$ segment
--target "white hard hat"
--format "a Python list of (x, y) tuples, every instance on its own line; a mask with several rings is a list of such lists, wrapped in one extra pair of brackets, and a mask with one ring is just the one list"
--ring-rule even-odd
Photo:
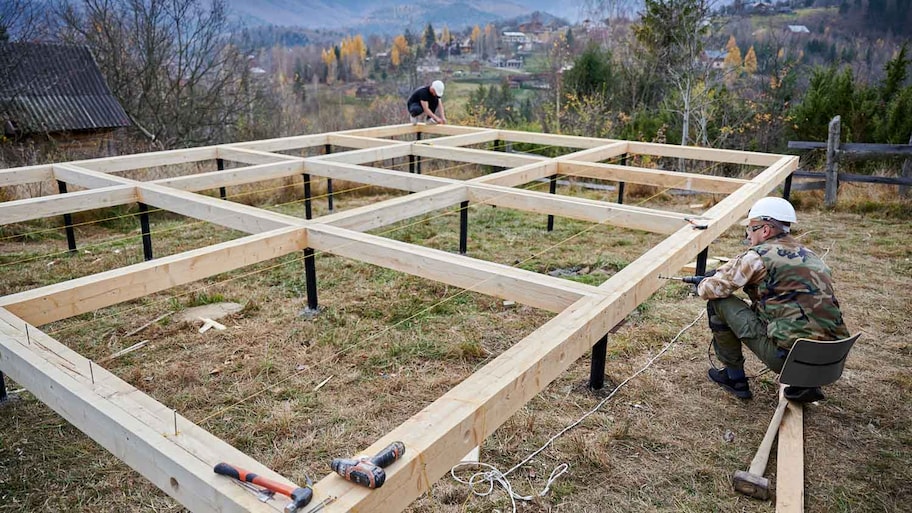
[(760, 199), (753, 205), (748, 214), (748, 219), (758, 219), (762, 218), (775, 220), (784, 223), (793, 223), (797, 220), (795, 210), (791, 203), (783, 198), (777, 197), (766, 197)]
[(435, 80), (431, 85), (434, 90), (435, 94), (439, 97), (443, 97), (444, 93), (445, 87), (443, 82), (439, 80)]

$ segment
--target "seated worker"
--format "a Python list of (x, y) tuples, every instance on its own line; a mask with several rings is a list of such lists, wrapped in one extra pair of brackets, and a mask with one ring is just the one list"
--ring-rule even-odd
[[(711, 368), (708, 372), (709, 379), (740, 399), (750, 399), (752, 395), (743, 368), (742, 343), (774, 372), (781, 372), (786, 356), (798, 338), (817, 340), (834, 340), (849, 337), (833, 288), (830, 269), (817, 255), (790, 236), (791, 223), (797, 222), (795, 210), (787, 200), (768, 196), (757, 201), (749, 211), (746, 233), (750, 248), (722, 266), (698, 284), (697, 291), (700, 297), (707, 300), (708, 319), (716, 355), (725, 366), (722, 370)], [(785, 392), (787, 398), (802, 402), (812, 402), (824, 398), (819, 388), (790, 387)], [(752, 301), (751, 305), (732, 294), (741, 287)]]
[[(442, 124), (446, 123), (444, 107), (442, 100), (444, 92), (444, 86), (443, 82), (439, 80), (434, 80), (431, 85), (417, 88), (407, 100), (407, 108), (410, 116), (410, 120), (413, 125), (418, 122), (418, 117), (425, 114), (427, 121)], [(440, 115), (436, 114), (439, 105)]]

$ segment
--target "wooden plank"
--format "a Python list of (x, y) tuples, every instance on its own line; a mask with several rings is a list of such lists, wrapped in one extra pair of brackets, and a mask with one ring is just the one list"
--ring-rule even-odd
[(262, 140), (236, 143), (230, 145), (235, 148), (244, 148), (270, 152), (277, 151), (282, 151), (315, 147), (321, 147), (327, 143), (327, 134), (312, 134)]
[(370, 148), (383, 147), (398, 143), (400, 141), (370, 137), (358, 136), (335, 133), (327, 135), (328, 143), (339, 147), (363, 149)]
[(732, 193), (748, 180), (723, 177), (717, 177), (690, 173), (676, 172), (628, 166), (594, 163), (585, 163), (570, 161), (560, 161), (558, 174), (564, 175), (651, 185), (670, 188), (718, 193)]
[(206, 247), (72, 280), (19, 293), (0, 297), (0, 306), (32, 324), (39, 325), (70, 317), (155, 293), (177, 286), (288, 254), (306, 248), (306, 238), (302, 227), (292, 227), (258, 234)]
[(262, 181), (299, 175), (304, 173), (304, 161), (299, 159), (295, 161), (289, 161), (216, 171), (173, 178), (160, 179), (149, 183), (186, 191), (199, 191), (222, 187), (261, 182)]
[[(844, 173), (838, 173), (838, 182), (872, 183), (890, 185), (912, 185), (912, 178), (906, 177), (896, 177), (882, 176), (864, 175)], [(800, 178), (813, 178), (825, 181), (826, 177), (826, 173), (802, 171), (796, 171), (793, 177)]]
[(611, 159), (624, 154), (628, 152), (628, 143), (622, 141), (594, 148), (586, 149), (558, 157), (557, 160), (562, 161), (572, 160), (577, 161), (585, 161), (594, 162)]
[(13, 223), (71, 213), (132, 203), (138, 201), (138, 195), (135, 187), (130, 185), (116, 186), (34, 198), (5, 202), (0, 203), (0, 225)]
[(694, 216), (639, 207), (579, 198), (574, 198), (550, 194), (546, 192), (523, 190), (515, 190), (474, 184), (469, 186), (469, 201), (517, 209), (522, 211), (556, 215), (576, 219), (657, 233), (671, 234), (687, 224), (685, 218)]
[(495, 130), (480, 130), (480, 131), (464, 134), (439, 137), (431, 140), (434, 146), (465, 146), (475, 144), (479, 144), (493, 141), (498, 139), (499, 135), (499, 131)]
[(840, 116), (835, 116), (830, 122), (828, 128), (828, 138), (826, 156), (826, 181), (824, 199), (826, 207), (833, 207), (837, 201), (838, 179), (838, 151), (840, 144), (840, 138), (841, 120)]
[(120, 156), (68, 162), (71, 165), (101, 172), (115, 172), (120, 171), (179, 164), (209, 160), (216, 158), (216, 146), (173, 150)]
[(463, 288), (469, 290), (513, 301), (554, 312), (559, 312), (586, 295), (599, 293), (595, 287), (499, 264), (473, 259), (468, 257), (329, 226), (311, 225), (308, 229), (308, 244), (315, 249)]
[(177, 190), (146, 182), (139, 187), (140, 201), (148, 205), (196, 219), (202, 220), (247, 233), (259, 233), (290, 226), (296, 226), (305, 223), (302, 219), (219, 199)]
[(71, 184), (91, 189), (108, 187), (120, 185), (129, 185), (138, 183), (138, 182), (124, 178), (119, 177), (102, 172), (81, 168), (71, 164), (55, 164), (52, 166), (55, 179)]
[(20, 167), (0, 170), (0, 187), (4, 187), (46, 181), (54, 178), (51, 164), (38, 166)]
[(221, 146), (217, 148), (217, 154), (216, 158), (220, 158), (224, 160), (237, 162), (249, 165), (254, 165), (293, 161), (300, 161), (302, 157), (298, 157), (246, 148), (236, 148), (228, 146)]
[(226, 460), (271, 478), (290, 484), (286, 479), (182, 417), (178, 418), (178, 432), (174, 432), (174, 412), (97, 365), (93, 365), (90, 373), (88, 360), (34, 327), (28, 327), (27, 337), (24, 322), (0, 308), (0, 369), (15, 380), (68, 421), (177, 501), (196, 512), (275, 512), (273, 508), (259, 502), (255, 497), (225, 478), (215, 475), (212, 469), (217, 462)]
[(392, 141), (393, 144), (385, 147), (371, 148), (317, 156), (307, 158), (308, 161), (322, 161), (353, 164), (363, 164), (408, 156), (411, 152), (411, 142), (398, 142)]
[[(839, 152), (850, 154), (862, 154), (866, 153), (877, 154), (877, 156), (912, 156), (912, 144), (884, 144), (862, 143), (842, 143), (839, 148)], [(801, 149), (805, 150), (822, 149), (827, 148), (827, 142), (794, 141), (788, 141), (788, 149)]]
[(400, 221), (449, 207), (468, 200), (467, 192), (465, 186), (461, 183), (387, 200), (378, 204), (368, 205), (338, 213), (320, 217), (319, 221), (323, 224), (327, 224), (346, 229), (360, 231), (365, 231), (382, 227)]
[(390, 125), (379, 127), (361, 128), (335, 132), (336, 134), (349, 135), (377, 138), (384, 138), (412, 134), (420, 130), (419, 126), (408, 124)]
[(776, 513), (804, 513), (804, 457), (803, 408), (801, 404), (789, 401), (779, 431), (776, 480)]
[(469, 183), (480, 183), (499, 186), (513, 187), (527, 183), (553, 175), (557, 174), (558, 170), (558, 162), (549, 159), (548, 161), (536, 162), (508, 170), (475, 178), (469, 181)]
[(448, 136), (472, 133), (481, 130), (488, 130), (485, 128), (471, 127), (448, 124), (442, 125), (433, 123), (429, 124), (426, 123), (415, 126), (418, 132), (435, 135)]
[(498, 139), (515, 142), (519, 142), (544, 145), (555, 147), (580, 148), (584, 149), (601, 147), (614, 142), (613, 140), (587, 137), (542, 133), (511, 130), (498, 130), (499, 135)]
[(489, 165), (503, 167), (515, 167), (549, 160), (545, 157), (468, 148), (464, 148), (440, 146), (434, 146), (432, 142), (415, 142), (412, 147), (412, 154), (420, 157)]
[(312, 159), (307, 159), (305, 166), (305, 172), (313, 175), (350, 181), (393, 189), (410, 191), (414, 192), (433, 189), (439, 187), (456, 183), (455, 180), (427, 175), (414, 174), (402, 171), (395, 171), (359, 165), (341, 163)]
[(667, 144), (636, 142), (630, 141), (628, 148), (628, 153), (635, 154), (661, 156), (717, 162), (723, 162), (767, 167), (774, 164), (782, 156), (774, 154), (708, 148), (692, 147)]

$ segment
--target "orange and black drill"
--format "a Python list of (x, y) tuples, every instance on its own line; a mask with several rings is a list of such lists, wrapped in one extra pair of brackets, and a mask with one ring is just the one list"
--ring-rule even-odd
[(293, 513), (307, 505), (313, 499), (312, 481), (307, 477), (307, 486), (301, 487), (280, 483), (247, 471), (241, 468), (225, 463), (219, 463), (214, 467), (214, 471), (218, 474), (228, 476), (243, 482), (249, 482), (269, 490), (289, 497), (291, 500), (285, 507), (286, 513)]
[(372, 458), (345, 459), (341, 458), (332, 459), (331, 469), (347, 480), (372, 489), (381, 487), (385, 483), (386, 475), (383, 469), (399, 459), (405, 453), (405, 444), (397, 441), (389, 445)]

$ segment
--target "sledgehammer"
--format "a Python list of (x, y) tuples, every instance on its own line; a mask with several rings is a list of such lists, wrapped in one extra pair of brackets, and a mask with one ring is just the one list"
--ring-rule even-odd
[(741, 493), (758, 499), (765, 500), (770, 498), (769, 482), (767, 478), (763, 477), (768, 461), (772, 445), (780, 426), (785, 409), (788, 403), (783, 394), (784, 386), (780, 386), (779, 403), (768, 427), (767, 431), (747, 472), (739, 470), (734, 473), (732, 483), (735, 490)]

